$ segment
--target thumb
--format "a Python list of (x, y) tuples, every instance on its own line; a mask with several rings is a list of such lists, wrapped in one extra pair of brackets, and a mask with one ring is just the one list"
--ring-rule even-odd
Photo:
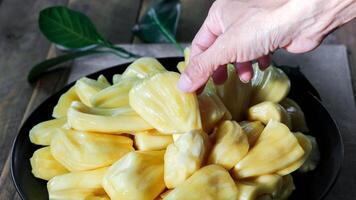
[(205, 84), (208, 79), (219, 66), (224, 65), (230, 62), (229, 58), (234, 58), (234, 52), (230, 46), (231, 45), (225, 44), (225, 38), (224, 34), (221, 34), (210, 47), (203, 52), (190, 58), (188, 65), (185, 70), (182, 74), (177, 84), (179, 89), (185, 92), (193, 92), (195, 91)]

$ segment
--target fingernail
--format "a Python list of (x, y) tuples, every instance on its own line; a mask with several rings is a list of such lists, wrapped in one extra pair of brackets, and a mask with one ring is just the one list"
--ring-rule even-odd
[(243, 74), (239, 76), (240, 80), (244, 83), (248, 83), (250, 80), (251, 79), (249, 75), (245, 74)]
[(177, 87), (184, 92), (190, 92), (192, 82), (189, 77), (185, 74), (182, 74), (180, 77), (179, 81), (178, 79)]

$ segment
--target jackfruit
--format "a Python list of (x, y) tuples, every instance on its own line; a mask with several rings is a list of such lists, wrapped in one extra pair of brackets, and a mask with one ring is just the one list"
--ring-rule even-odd
[(166, 152), (164, 158), (164, 180), (167, 188), (170, 189), (174, 188), (181, 184), (203, 165), (203, 162), (207, 155), (209, 146), (208, 136), (204, 132), (200, 131), (192, 131), (183, 134), (172, 144), (167, 147)]
[(101, 183), (104, 175), (108, 168), (104, 167), (106, 168), (101, 168), (87, 171), (73, 172), (53, 177), (47, 184), (47, 187), (50, 200), (81, 200), (108, 199), (104, 190)]
[(166, 149), (169, 144), (173, 143), (173, 139), (172, 135), (162, 134), (153, 128), (152, 130), (142, 132), (138, 132), (134, 134), (134, 138), (135, 146), (138, 150), (144, 151), (155, 150), (162, 150)]
[(52, 153), (51, 155), (50, 147), (44, 147), (35, 151), (33, 155), (30, 159), (31, 166), (32, 170), (32, 173), (35, 177), (46, 180), (49, 180), (55, 176), (63, 174), (70, 172), (69, 171), (57, 161), (53, 158)]
[(66, 121), (67, 121), (65, 117), (61, 117), (63, 118), (54, 119), (42, 122), (34, 126), (30, 131), (29, 135), (31, 143), (39, 145), (44, 145), (44, 146), (52, 144), (51, 143), (51, 141), (58, 128), (61, 128), (65, 125)]
[(239, 161), (246, 155), (249, 149), (249, 145), (247, 137), (244, 133), (242, 129), (237, 122), (233, 121), (224, 121), (218, 127), (214, 136), (216, 141), (211, 150), (209, 157), (208, 164), (218, 164), (222, 166), (226, 169), (229, 170)]
[(232, 171), (233, 175), (237, 179), (275, 173), (286, 168), (301, 158), (305, 153), (302, 146), (299, 144), (298, 140), (294, 134), (289, 131), (288, 127), (283, 124), (273, 120), (270, 120), (258, 139), (254, 146), (243, 159), (236, 164)]
[(158, 73), (161, 73), (166, 71), (166, 70), (158, 60), (154, 58), (150, 57), (143, 57), (136, 60), (128, 66), (122, 75), (121, 79), (134, 78), (144, 79), (152, 76)]
[(68, 111), (68, 125), (74, 129), (82, 131), (100, 132), (109, 133), (121, 134), (122, 133), (130, 133), (152, 129), (153, 127), (150, 125), (129, 107), (121, 107), (116, 109), (90, 108), (79, 102), (73, 102), (71, 106)]
[(233, 180), (228, 172), (222, 166), (216, 165), (209, 165), (202, 168), (197, 171), (183, 183), (173, 190), (165, 197), (162, 199), (167, 200), (181, 200), (185, 199), (194, 200), (230, 200), (237, 199), (239, 192)]
[(241, 121), (243, 122), (239, 122), (239, 123), (242, 128), (244, 132), (247, 136), (250, 148), (254, 145), (257, 140), (265, 127), (264, 126), (260, 121)]
[(289, 116), (290, 116), (292, 128), (290, 129), (295, 132), (298, 131), (304, 132), (308, 132), (309, 130), (307, 126), (303, 111), (297, 103), (291, 99), (287, 98), (286, 98), (280, 102), (280, 105), (283, 106)]
[(80, 171), (94, 169), (108, 166), (110, 165), (129, 152), (134, 151), (133, 142), (130, 138), (123, 136), (104, 134), (97, 133), (83, 132), (72, 130), (67, 130), (63, 129), (57, 132), (52, 141), (51, 146), (51, 152), (54, 158), (69, 170), (72, 171)]
[(320, 154), (318, 145), (315, 138), (313, 136), (307, 135), (306, 135), (311, 143), (312, 144), (312, 148), (310, 154), (307, 158), (303, 165), (297, 170), (300, 172), (307, 172), (315, 169), (316, 168), (318, 163), (320, 159)]
[(103, 180), (102, 184), (105, 190), (111, 199), (140, 200), (154, 200), (165, 188), (163, 177), (164, 171), (163, 163), (164, 151), (137, 151), (129, 153), (112, 165), (106, 173)]
[(259, 69), (257, 65), (253, 66), (254, 71), (254, 75), (251, 81), (253, 87), (252, 100), (252, 105), (258, 104), (258, 103), (266, 101), (270, 101), (275, 103), (279, 102), (286, 97), (289, 92), (290, 88), (290, 81), (287, 75), (280, 69), (274, 66), (269, 66), (266, 70), (262, 71)]
[(68, 91), (61, 95), (56, 105), (53, 110), (52, 117), (57, 118), (67, 117), (67, 112), (72, 102), (76, 101), (80, 101), (79, 96), (77, 95), (75, 87), (73, 85)]
[(289, 128), (292, 126), (290, 117), (282, 106), (277, 103), (274, 103), (269, 101), (265, 101), (265, 102), (260, 103), (253, 106), (248, 109), (248, 120), (253, 121), (255, 120), (260, 121), (265, 125), (272, 119), (279, 122), (283, 123), (289, 127)]
[(165, 72), (157, 74), (152, 77), (145, 80), (141, 83), (135, 86), (129, 93), (129, 99), (130, 105), (143, 119), (160, 132), (169, 134), (186, 132), (194, 130), (200, 130), (202, 129), (198, 104), (196, 95), (192, 93), (183, 93), (175, 86), (179, 78), (179, 74), (174, 72)]
[(93, 96), (108, 86), (95, 80), (84, 77), (76, 81), (75, 86), (74, 85), (77, 94), (80, 100), (86, 105), (90, 107), (92, 106), (91, 102), (90, 101), (91, 97)]

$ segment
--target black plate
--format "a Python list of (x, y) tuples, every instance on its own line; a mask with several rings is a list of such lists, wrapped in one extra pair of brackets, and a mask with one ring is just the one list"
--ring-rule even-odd
[[(302, 200), (309, 199), (324, 199), (335, 183), (340, 171), (343, 158), (343, 143), (337, 126), (335, 122), (319, 100), (310, 92), (304, 90), (298, 86), (305, 85), (305, 80), (301, 79), (293, 73), (287, 73), (292, 81), (292, 86), (290, 95), (301, 107), (305, 113), (307, 123), (311, 131), (310, 134), (315, 136), (320, 148), (321, 158), (319, 165), (314, 171), (303, 174), (293, 173), (296, 188), (290, 199)], [(28, 135), (31, 128), (38, 123), (47, 120), (51, 119), (52, 109), (56, 104), (61, 94), (68, 90), (74, 83), (71, 83), (45, 101), (30, 115), (21, 128), (14, 142), (12, 150), (11, 172), (14, 183), (18, 192), (23, 199), (34, 200), (39, 200), (48, 199), (45, 181), (35, 178), (31, 173), (31, 168), (29, 160), (35, 150), (41, 147), (31, 143)], [(87, 77), (96, 78), (101, 74), (110, 77), (114, 74), (123, 72), (129, 64), (123, 64), (91, 74)], [(163, 58), (158, 60), (169, 70), (175, 70), (176, 63), (182, 58)]]

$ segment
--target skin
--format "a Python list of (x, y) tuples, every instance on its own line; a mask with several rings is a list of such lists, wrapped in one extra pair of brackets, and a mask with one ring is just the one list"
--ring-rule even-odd
[(280, 48), (283, 48), (292, 53), (299, 53), (311, 51), (318, 46), (326, 35), (336, 28), (348, 22), (356, 17), (356, 0), (239, 0), (216, 0), (210, 9), (208, 15), (199, 31), (192, 42), (190, 60), (186, 69), (177, 84), (178, 88), (185, 92), (194, 92), (203, 86), (211, 75), (215, 83), (222, 84), (225, 80), (227, 76), (226, 69), (226, 64), (233, 63), (240, 78), (243, 82), (248, 82), (252, 77), (252, 72), (251, 61), (257, 60), (262, 70), (268, 67), (270, 61), (269, 54)]

